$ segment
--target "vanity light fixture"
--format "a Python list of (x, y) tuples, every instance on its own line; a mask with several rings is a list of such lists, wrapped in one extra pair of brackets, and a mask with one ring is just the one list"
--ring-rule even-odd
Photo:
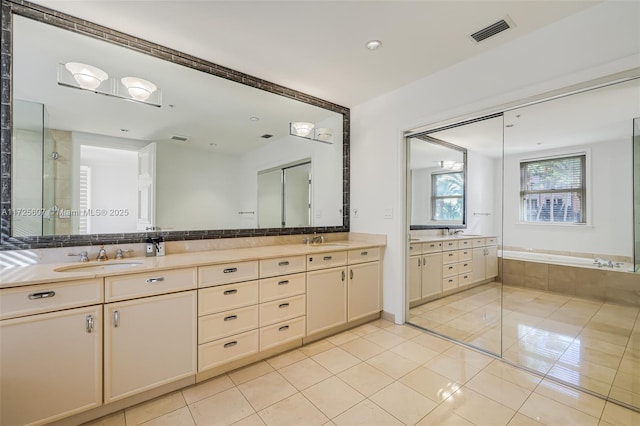
[(102, 82), (108, 79), (108, 74), (102, 70), (96, 67), (87, 64), (75, 62), (69, 62), (64, 65), (65, 69), (69, 71), (80, 88), (88, 90), (94, 90), (98, 88)]
[(371, 50), (375, 50), (379, 49), (382, 45), (382, 42), (379, 40), (371, 40), (366, 43), (366, 45), (367, 49)]
[(144, 102), (157, 90), (157, 86), (150, 81), (135, 77), (121, 77), (121, 82), (126, 88), (130, 96), (137, 101)]
[(316, 128), (314, 123), (307, 122), (290, 122), (290, 135), (300, 137), (311, 140), (329, 144), (333, 144), (333, 133), (332, 129), (328, 128)]
[(315, 126), (313, 123), (305, 122), (292, 122), (290, 128), (291, 126), (291, 134), (295, 136), (308, 137), (310, 136)]
[(440, 168), (443, 169), (448, 170), (459, 171), (463, 170), (464, 163), (449, 160), (439, 161), (440, 165)]

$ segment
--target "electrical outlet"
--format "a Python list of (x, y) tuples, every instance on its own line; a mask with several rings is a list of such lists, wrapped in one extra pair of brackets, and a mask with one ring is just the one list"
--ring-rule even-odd
[(155, 247), (153, 243), (146, 243), (145, 256), (148, 257), (154, 256), (156, 255), (155, 251)]
[(165, 243), (161, 241), (157, 243), (157, 249), (156, 256), (164, 256), (165, 254)]
[(355, 218), (359, 218), (359, 209), (355, 208), (353, 208), (352, 211), (352, 216)]
[(393, 217), (393, 209), (391, 208), (387, 208), (386, 210), (385, 208), (383, 215), (384, 219), (392, 219)]

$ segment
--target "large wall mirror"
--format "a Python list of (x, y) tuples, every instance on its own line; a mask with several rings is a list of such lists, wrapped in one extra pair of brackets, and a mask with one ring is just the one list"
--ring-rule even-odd
[[(286, 234), (348, 230), (348, 109), (227, 69), (230, 79), (211, 74), (225, 74), (221, 67), (72, 18), (37, 6), (3, 1), (3, 14), (13, 19), (2, 19), (11, 35), (12, 45), (3, 44), (3, 64), (12, 66), (10, 141), (3, 139), (3, 168), (9, 166), (14, 173), (3, 182), (2, 202), (3, 214), (3, 248), (40, 247), (96, 241), (140, 241), (148, 232), (174, 239)], [(287, 171), (275, 186), (265, 184), (265, 177)]]

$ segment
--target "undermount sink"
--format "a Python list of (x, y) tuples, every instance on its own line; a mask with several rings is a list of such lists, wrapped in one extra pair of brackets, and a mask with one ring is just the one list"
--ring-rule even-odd
[(335, 247), (347, 247), (350, 245), (347, 243), (337, 243), (325, 242), (323, 243), (314, 243), (308, 244), (309, 246), (314, 247), (337, 246)]
[(55, 269), (56, 272), (106, 272), (127, 269), (136, 267), (143, 264), (143, 262), (129, 262), (115, 261), (117, 262), (82, 264), (78, 265), (66, 266)]

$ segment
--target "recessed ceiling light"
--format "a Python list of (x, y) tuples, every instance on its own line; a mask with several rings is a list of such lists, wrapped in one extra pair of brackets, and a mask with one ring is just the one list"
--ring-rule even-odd
[(251, 118), (250, 116), (250, 121), (256, 122), (260, 120), (260, 118), (258, 117), (252, 116)]
[(511, 128), (515, 126), (512, 124), (508, 124), (504, 126), (507, 128)]
[(375, 50), (381, 47), (382, 43), (380, 40), (371, 40), (366, 43), (366, 45), (367, 49), (371, 50)]

